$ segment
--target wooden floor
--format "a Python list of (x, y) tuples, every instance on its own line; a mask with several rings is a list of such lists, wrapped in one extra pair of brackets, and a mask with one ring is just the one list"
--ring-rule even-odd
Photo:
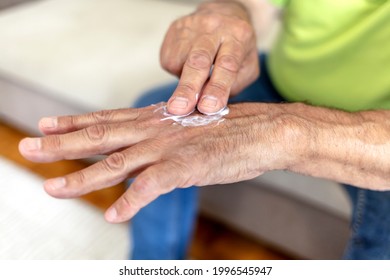
[[(232, 230), (217, 222), (201, 215), (198, 220), (195, 236), (190, 252), (190, 258), (203, 260), (207, 259), (222, 260), (235, 260), (266, 259), (270, 260), (287, 259), (291, 259), (291, 257), (272, 249), (250, 238)], [(45, 178), (60, 176), (74, 171), (79, 170), (88, 165), (85, 161), (65, 161), (49, 164), (38, 164), (30, 162), (21, 157), (17, 148), (18, 142), (27, 135), (1, 122), (0, 123), (0, 155), (20, 165)], [(105, 209), (115, 201), (123, 193), (124, 185), (120, 184), (115, 187), (95, 192), (81, 198), (100, 208)]]

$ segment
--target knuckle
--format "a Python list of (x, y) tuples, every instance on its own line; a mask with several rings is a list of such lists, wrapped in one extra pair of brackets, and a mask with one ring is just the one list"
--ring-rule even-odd
[(62, 149), (62, 145), (61, 136), (57, 135), (53, 135), (43, 138), (43, 146), (46, 148), (47, 145), (49, 149), (53, 149), (55, 151), (59, 151)]
[(104, 144), (107, 139), (109, 131), (108, 126), (104, 125), (94, 125), (84, 129), (86, 139), (91, 143), (96, 145), (100, 145)]
[(88, 184), (89, 180), (86, 176), (86, 174), (82, 171), (78, 171), (73, 175), (75, 175), (75, 179), (77, 183), (77, 185), (82, 186), (84, 186)]
[(218, 14), (214, 13), (205, 13), (201, 14), (199, 19), (201, 26), (203, 26), (204, 27), (206, 32), (211, 32), (213, 31), (221, 25), (222, 20), (222, 16)]
[(217, 65), (219, 67), (230, 72), (234, 73), (238, 73), (238, 72), (240, 68), (240, 64), (239, 59), (235, 56), (231, 54), (224, 54), (218, 58)]
[(240, 41), (246, 42), (254, 38), (254, 32), (253, 28), (251, 24), (245, 20), (237, 20), (232, 30), (235, 37)]
[(105, 123), (111, 121), (113, 117), (113, 111), (111, 110), (100, 110), (102, 111), (98, 111), (91, 113), (91, 115), (94, 121), (98, 122), (96, 123), (101, 123), (101, 122)]
[(126, 209), (130, 209), (134, 207), (135, 206), (136, 206), (134, 202), (131, 202), (129, 196), (125, 194), (126, 195), (123, 195), (121, 199), (122, 199), (122, 206), (126, 212)]
[[(169, 162), (169, 169), (174, 170), (177, 175), (176, 176), (175, 184), (171, 185), (167, 185), (165, 190), (163, 191), (165, 192), (169, 192), (176, 188), (182, 188), (187, 187), (193, 185), (191, 182), (191, 176), (194, 172), (193, 168), (191, 164), (179, 159), (177, 159)], [(192, 157), (193, 159), (197, 159), (199, 153), (194, 153)]]
[(185, 25), (185, 24), (189, 19), (189, 17), (188, 16), (184, 16), (182, 17), (181, 17), (177, 19), (172, 22), (169, 29), (174, 29), (178, 30), (182, 29)]
[(173, 23), (169, 29), (167, 34), (169, 33), (173, 33), (174, 37), (180, 41), (189, 39), (193, 33), (193, 29), (194, 21), (192, 17), (191, 16), (187, 16), (177, 20)]
[(103, 163), (106, 169), (110, 172), (124, 172), (126, 169), (126, 160), (125, 156), (121, 153), (115, 153), (111, 155), (104, 160)]
[(134, 121), (138, 121), (141, 117), (143, 114), (142, 109), (140, 108), (132, 108), (133, 114), (133, 118), (130, 120)]
[(191, 68), (197, 70), (209, 70), (212, 64), (212, 60), (209, 54), (206, 50), (198, 49), (200, 50), (195, 50), (190, 53), (186, 62), (186, 65)]
[(132, 187), (135, 192), (139, 194), (147, 194), (145, 193), (151, 194), (155, 194), (157, 191), (159, 186), (154, 178), (151, 176), (147, 174), (140, 174), (136, 179)]
[(229, 91), (229, 87), (226, 82), (220, 81), (213, 81), (209, 83), (208, 87), (211, 89), (213, 89), (214, 92), (217, 91), (225, 93)]
[(66, 117), (62, 117), (61, 120), (62, 118), (61, 122), (70, 127), (70, 129), (77, 129), (78, 127), (78, 122), (79, 124), (78, 117), (76, 116), (68, 116)]
[(196, 93), (196, 88), (194, 84), (187, 82), (185, 83), (180, 83), (177, 87), (177, 91), (182, 93), (186, 95), (188, 95)]

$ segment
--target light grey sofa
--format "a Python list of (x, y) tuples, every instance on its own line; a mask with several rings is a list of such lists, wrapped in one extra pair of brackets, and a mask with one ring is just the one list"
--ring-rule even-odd
[[(42, 0), (29, 3), (0, 11), (0, 118), (33, 134), (38, 134), (36, 127), (38, 119), (43, 116), (63, 114), (73, 114), (100, 109), (123, 107), (129, 105), (145, 90), (162, 83), (173, 81), (172, 77), (160, 69), (158, 61), (159, 46), (170, 22), (181, 15), (191, 12), (195, 5), (192, 1), (124, 0)], [(350, 205), (344, 192), (336, 183), (278, 171), (268, 173), (253, 180), (230, 185), (205, 187), (201, 193), (201, 208), (202, 212), (262, 241), (278, 248), (298, 258), (313, 259), (336, 259), (341, 257), (349, 232)]]

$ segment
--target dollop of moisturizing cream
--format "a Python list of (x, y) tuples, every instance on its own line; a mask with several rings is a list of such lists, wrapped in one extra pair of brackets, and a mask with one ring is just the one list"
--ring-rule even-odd
[(166, 103), (161, 103), (154, 105), (158, 108), (153, 112), (162, 112), (162, 116), (161, 121), (168, 120), (173, 120), (177, 124), (187, 127), (203, 126), (208, 125), (212, 123), (216, 123), (217, 125), (224, 120), (224, 116), (229, 115), (229, 109), (230, 108), (226, 107), (215, 113), (211, 114), (203, 114), (198, 111), (193, 111), (188, 114), (184, 115), (173, 115), (168, 112)]

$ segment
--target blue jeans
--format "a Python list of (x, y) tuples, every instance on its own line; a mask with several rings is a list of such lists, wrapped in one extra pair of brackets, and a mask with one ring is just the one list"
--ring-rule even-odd
[(382, 192), (360, 189), (353, 186), (344, 185), (344, 186), (351, 200), (353, 209), (351, 223), (351, 234), (344, 256), (345, 259), (359, 259), (386, 260), (390, 259), (390, 191)]
[[(185, 259), (192, 237), (198, 209), (198, 190), (196, 186), (186, 189), (177, 189), (170, 193), (161, 196), (144, 208), (132, 219), (131, 226), (133, 241), (132, 259)], [(345, 186), (353, 204), (352, 229), (352, 234), (345, 253), (345, 259), (390, 259), (390, 192), (379, 192), (360, 189), (350, 186)], [(278, 103), (286, 101), (278, 93), (269, 77), (265, 62), (266, 57), (261, 55), (261, 76), (252, 84), (236, 97), (231, 98), (229, 102), (269, 102)], [(146, 93), (136, 102), (135, 107), (142, 107), (163, 101), (167, 101), (175, 89), (176, 84), (170, 84), (158, 88)]]

